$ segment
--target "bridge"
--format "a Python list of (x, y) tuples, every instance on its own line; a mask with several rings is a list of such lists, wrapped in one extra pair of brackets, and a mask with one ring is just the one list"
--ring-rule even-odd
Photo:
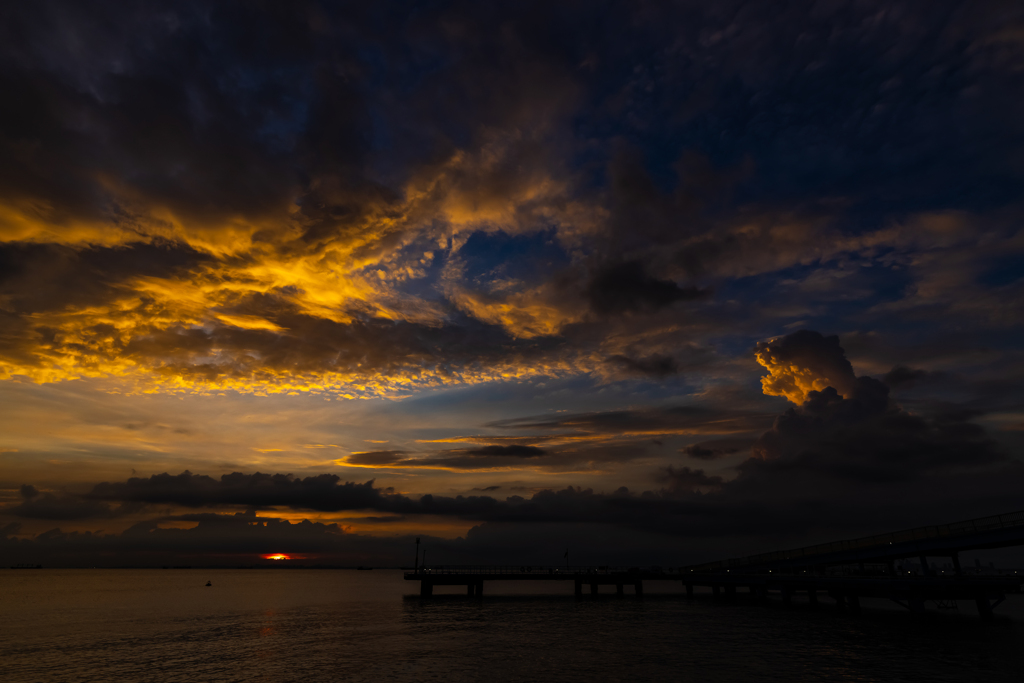
[[(960, 600), (974, 600), (983, 619), (988, 619), (1007, 594), (1020, 592), (1024, 577), (971, 575), (960, 566), (959, 552), (1024, 545), (1024, 511), (1006, 514), (798, 548), (675, 568), (515, 566), (419, 566), (404, 575), (406, 580), (420, 581), (420, 596), (432, 596), (434, 586), (466, 586), (468, 596), (482, 596), (485, 581), (573, 581), (575, 595), (582, 596), (586, 585), (593, 596), (598, 594), (601, 586), (614, 586), (620, 596), (628, 585), (636, 596), (642, 596), (644, 582), (659, 581), (679, 582), (691, 598), (695, 587), (709, 588), (716, 599), (734, 600), (738, 591), (744, 591), (758, 601), (763, 601), (771, 594), (778, 594), (787, 606), (795, 594), (805, 594), (809, 602), (816, 605), (819, 593), (829, 596), (841, 608), (858, 613), (861, 598), (888, 598), (914, 612), (923, 612), (927, 601), (943, 607)], [(930, 557), (951, 558), (954, 574), (937, 573), (929, 568)], [(920, 561), (921, 573), (896, 570), (896, 562), (910, 557)]]
[(920, 527), (907, 530), (731, 559), (691, 566), (686, 569), (699, 572), (738, 571), (795, 570), (855, 563), (884, 563), (890, 566), (890, 573), (894, 573), (892, 566), (896, 560), (911, 558), (919, 559), (924, 573), (929, 573), (927, 558), (934, 557), (950, 558), (957, 574), (963, 574), (958, 553), (971, 550), (1002, 548), (1024, 544), (1024, 511), (1004, 514), (941, 525)]

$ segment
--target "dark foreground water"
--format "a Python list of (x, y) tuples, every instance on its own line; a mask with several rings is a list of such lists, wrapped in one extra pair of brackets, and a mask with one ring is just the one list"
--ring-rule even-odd
[(870, 600), (860, 618), (838, 613), (831, 605), (758, 606), (741, 599), (735, 604), (716, 604), (706, 595), (687, 601), (676, 586), (648, 585), (642, 601), (630, 595), (573, 598), (571, 584), (485, 584), (490, 594), (478, 600), (441, 588), (432, 600), (420, 600), (417, 583), (405, 582), (398, 571), (292, 570), (43, 570), (0, 570), (0, 680), (21, 682), (72, 681), (561, 681), (1024, 681), (1024, 601), (1016, 595), (998, 608), (995, 622), (981, 623), (972, 604), (962, 602), (959, 612), (936, 612), (921, 618)]

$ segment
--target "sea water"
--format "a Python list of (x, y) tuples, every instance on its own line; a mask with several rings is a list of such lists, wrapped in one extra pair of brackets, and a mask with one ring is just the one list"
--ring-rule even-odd
[(991, 623), (980, 621), (972, 603), (918, 617), (885, 601), (866, 600), (860, 617), (839, 611), (826, 598), (816, 607), (796, 601), (788, 609), (777, 600), (761, 606), (739, 595), (735, 602), (717, 602), (705, 593), (688, 600), (680, 585), (647, 583), (644, 598), (613, 593), (574, 597), (572, 583), (486, 583), (483, 598), (466, 597), (464, 588), (437, 587), (432, 598), (420, 599), (417, 583), (404, 581), (400, 571), (270, 569), (234, 570), (68, 570), (0, 570), (0, 680), (21, 682), (80, 681), (545, 681), (1023, 681), (1024, 675), (1024, 596), (1010, 596)]

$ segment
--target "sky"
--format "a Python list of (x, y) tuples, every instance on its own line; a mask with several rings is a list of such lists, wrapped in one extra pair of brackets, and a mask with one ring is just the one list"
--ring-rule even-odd
[(657, 564), (671, 566), (1024, 509), (1024, 12), (1018, 2), (380, 2), (40, 2), (0, 7), (0, 521), (3, 561), (66, 566), (254, 565), (275, 553), (309, 565), (410, 565), (418, 536), (431, 564), (530, 563)]

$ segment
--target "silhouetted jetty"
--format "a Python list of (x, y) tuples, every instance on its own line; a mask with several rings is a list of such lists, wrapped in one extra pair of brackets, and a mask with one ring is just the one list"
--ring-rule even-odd
[[(420, 581), (420, 596), (432, 596), (434, 586), (466, 586), (468, 596), (482, 596), (485, 581), (573, 581), (575, 595), (582, 596), (586, 585), (592, 595), (598, 595), (600, 586), (614, 586), (620, 596), (628, 585), (636, 596), (642, 596), (644, 581), (679, 581), (691, 598), (695, 587), (709, 588), (716, 599), (734, 600), (738, 591), (745, 592), (759, 602), (776, 593), (787, 606), (795, 594), (805, 594), (809, 602), (816, 605), (819, 594), (830, 596), (838, 607), (858, 613), (861, 598), (883, 598), (892, 600), (914, 612), (923, 612), (927, 601), (942, 607), (954, 606), (957, 600), (974, 600), (982, 618), (988, 619), (1007, 594), (1021, 593), (1022, 576), (984, 576), (964, 571), (959, 562), (959, 552), (1024, 545), (1024, 511), (1013, 513), (836, 542), (676, 568), (515, 566), (421, 566), (405, 574), (405, 580)], [(953, 573), (946, 573), (929, 568), (928, 558), (951, 558)], [(910, 557), (920, 562), (921, 573), (897, 570), (896, 562)]]
[[(659, 570), (642, 570), (638, 568), (585, 567), (479, 566), (430, 566), (405, 573), (405, 580), (420, 580), (422, 596), (431, 596), (434, 586), (463, 585), (467, 587), (467, 595), (483, 596), (483, 582), (491, 581), (573, 581), (576, 595), (583, 595), (583, 586), (590, 586), (591, 593), (597, 594), (597, 587), (603, 585), (615, 585), (619, 594), (623, 594), (625, 586), (629, 585), (638, 596), (643, 594), (643, 581), (663, 579), (665, 574)], [(676, 574), (670, 579), (678, 581), (680, 576)]]

